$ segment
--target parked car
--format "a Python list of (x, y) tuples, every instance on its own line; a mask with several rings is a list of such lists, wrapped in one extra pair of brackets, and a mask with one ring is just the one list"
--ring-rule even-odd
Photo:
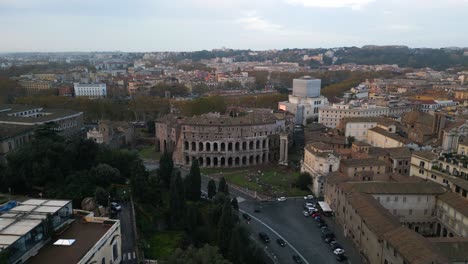
[(343, 248), (337, 241), (333, 240), (333, 241), (329, 243), (329, 245), (332, 250), (333, 251), (338, 248), (342, 248), (341, 249)]
[(312, 195), (306, 195), (308, 196), (304, 196), (304, 200), (310, 200), (314, 198), (314, 196)]
[(122, 207), (121, 209), (121, 205), (115, 202), (111, 202), (111, 210), (116, 211), (121, 211)]
[(254, 207), (254, 212), (257, 213), (261, 212), (260, 208), (256, 207), (255, 209)]
[(317, 225), (319, 228), (328, 227), (326, 223), (322, 220), (323, 221), (318, 222)]
[(275, 241), (282, 247), (285, 247), (286, 245), (286, 243), (283, 239), (279, 238)]
[(319, 222), (323, 221), (320, 216), (316, 216), (315, 218), (314, 216), (314, 220), (317, 222)]
[(270, 242), (270, 238), (269, 237), (266, 233), (262, 232), (260, 232), (259, 235), (259, 237), (263, 242), (268, 243)]
[[(327, 229), (325, 229), (321, 228), (321, 233), (322, 233), (321, 235), (323, 239), (328, 238), (334, 239), (333, 238), (335, 237), (334, 233)], [(332, 242), (331, 241), (331, 240), (329, 241), (325, 241), (328, 243)]]
[(295, 263), (302, 264), (303, 262), (301, 258), (297, 255), (293, 255), (292, 257)]
[(305, 217), (308, 217), (309, 216), (309, 212), (308, 211), (304, 211), (302, 212)]
[(339, 262), (346, 261), (347, 259), (347, 257), (343, 254), (338, 254), (340, 255), (336, 255), (336, 260)]
[(310, 207), (315, 208), (316, 206), (312, 203), (307, 202), (305, 205), (307, 206), (305, 207)]
[(283, 202), (281, 201), (286, 201), (286, 197), (281, 197), (277, 198), (277, 200), (278, 201)]
[(336, 255), (339, 255), (344, 254), (345, 251), (343, 249), (339, 248), (336, 249), (332, 252)]
[(334, 239), (333, 237), (323, 237), (323, 236), (322, 234), (323, 241), (327, 244), (331, 243)]
[(315, 217), (319, 216), (320, 218), (320, 213), (316, 212), (312, 213), (311, 216), (315, 218)]
[(246, 214), (248, 213), (243, 213), (242, 215), (245, 220), (250, 221), (251, 219), (250, 215)]

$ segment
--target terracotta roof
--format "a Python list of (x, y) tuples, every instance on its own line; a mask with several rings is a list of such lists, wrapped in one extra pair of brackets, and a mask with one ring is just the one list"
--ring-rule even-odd
[(426, 159), (427, 160), (434, 160), (438, 158), (438, 155), (430, 151), (414, 151), (412, 154), (412, 156), (414, 156)]
[(409, 148), (405, 147), (396, 147), (394, 148), (385, 148), (384, 150), (388, 153), (390, 157), (397, 158), (410, 158), (411, 156), (411, 152)]
[(383, 234), (396, 228), (400, 225), (399, 221), (380, 204), (372, 195), (360, 193), (354, 193), (349, 196), (348, 200), (351, 206), (361, 218), (365, 225), (370, 229), (380, 238), (382, 238)]
[(314, 149), (323, 151), (332, 150), (333, 148), (329, 145), (322, 142), (314, 142), (312, 143), (308, 143), (306, 146), (307, 149), (310, 150)]
[(447, 192), (447, 193), (437, 196), (438, 201), (441, 201), (447, 204), (466, 217), (468, 217), (468, 201), (466, 200), (462, 197), (455, 193), (451, 192)]
[(361, 166), (365, 165), (374, 166), (381, 166), (386, 165), (386, 162), (376, 158), (365, 158), (361, 159), (345, 159), (341, 161), (341, 164), (345, 166)]
[(350, 182), (345, 184), (349, 185), (345, 188), (349, 192), (358, 192), (372, 194), (444, 194), (446, 191), (444, 187), (438, 184), (431, 182)]
[(399, 227), (384, 234), (384, 238), (392, 247), (396, 249), (401, 256), (408, 262), (414, 264), (444, 263), (450, 263), (450, 261), (442, 255), (438, 248), (427, 239), (415, 232), (405, 227)]

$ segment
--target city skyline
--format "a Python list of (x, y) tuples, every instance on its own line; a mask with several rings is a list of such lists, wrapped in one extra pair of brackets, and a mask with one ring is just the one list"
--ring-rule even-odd
[(224, 46), (231, 48), (261, 50), (291, 48), (327, 48), (347, 46), (380, 45), (405, 45), (411, 47), (425, 47), (434, 48), (455, 46), (466, 47), (468, 42), (468, 36), (461, 33), (468, 20), (466, 13), (468, 6), (468, 0), (431, 1), (412, 0), (408, 1), (358, 0), (279, 0), (267, 1), (263, 0), (249, 1), (182, 0), (177, 2), (140, 0), (130, 2), (122, 0), (112, 1), (70, 1), (50, 0), (40, 1), (24, 0), (20, 1), (0, 0), (0, 23), (9, 26), (1, 29), (4, 37), (0, 45), (0, 52), (103, 51), (189, 51), (218, 48)]

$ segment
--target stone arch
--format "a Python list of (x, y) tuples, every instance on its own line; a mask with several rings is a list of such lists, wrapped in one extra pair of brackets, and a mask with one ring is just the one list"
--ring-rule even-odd
[(226, 160), (225, 157), (221, 157), (220, 161), (220, 165), (223, 166), (227, 165), (226, 164)]
[(213, 166), (217, 167), (218, 165), (218, 157), (214, 157), (213, 160)]
[(211, 158), (210, 157), (206, 157), (206, 166), (211, 166)]
[(165, 139), (163, 142), (163, 151), (166, 152), (167, 152), (167, 142)]
[(213, 151), (218, 151), (218, 144), (219, 143), (215, 142), (213, 144)]
[(191, 150), (194, 151), (196, 150), (196, 142), (191, 142)]
[(263, 142), (262, 146), (263, 145), (262, 147), (265, 149), (266, 147), (266, 139), (264, 139)]
[(189, 150), (189, 143), (190, 142), (186, 141), (184, 143), (184, 150)]
[(244, 140), (244, 142), (242, 142), (242, 150), (245, 150), (243, 151), (247, 150), (247, 144)]
[(228, 160), (227, 164), (228, 166), (232, 166), (233, 165), (233, 161), (232, 157), (229, 157)]
[(190, 164), (190, 160), (189, 156), (185, 156), (185, 161), (186, 165), (189, 165)]
[(206, 151), (211, 151), (211, 143), (209, 142), (207, 142), (205, 147)]
[(235, 151), (239, 151), (240, 143), (239, 142), (235, 142)]
[(266, 163), (267, 159), (266, 158), (266, 153), (263, 153), (262, 156), (262, 163)]
[(247, 165), (247, 159), (244, 155), (242, 158), (242, 164), (243, 166)]
[(252, 155), (250, 155), (249, 160), (249, 164), (252, 165), (254, 161), (254, 156)]
[(256, 164), (260, 164), (260, 155), (256, 155)]
[(254, 142), (252, 141), (250, 141), (249, 144), (249, 150), (253, 150), (254, 146)]
[(237, 157), (235, 159), (235, 165), (238, 166), (240, 165), (240, 159), (241, 158)]
[(256, 149), (260, 149), (260, 140), (256, 140)]
[(226, 149), (225, 145), (226, 145), (223, 141), (220, 145), (220, 147), (221, 151), (225, 151)]
[(199, 157), (198, 159), (200, 167), (204, 166), (204, 162), (203, 164), (204, 160), (203, 157)]
[(233, 147), (232, 142), (229, 142), (228, 145), (228, 151), (232, 151), (233, 149)]
[(203, 151), (204, 149), (203, 143), (201, 142), (199, 142), (198, 151)]

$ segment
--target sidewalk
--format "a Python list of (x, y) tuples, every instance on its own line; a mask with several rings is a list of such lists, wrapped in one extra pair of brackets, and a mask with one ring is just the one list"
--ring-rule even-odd
[(354, 245), (351, 240), (345, 237), (344, 234), (343, 229), (340, 225), (336, 223), (334, 217), (322, 217), (329, 227), (330, 230), (332, 230), (336, 237), (335, 239), (344, 247), (345, 253), (345, 254), (348, 258), (348, 263), (357, 264), (363, 263), (362, 262), (359, 252)]

